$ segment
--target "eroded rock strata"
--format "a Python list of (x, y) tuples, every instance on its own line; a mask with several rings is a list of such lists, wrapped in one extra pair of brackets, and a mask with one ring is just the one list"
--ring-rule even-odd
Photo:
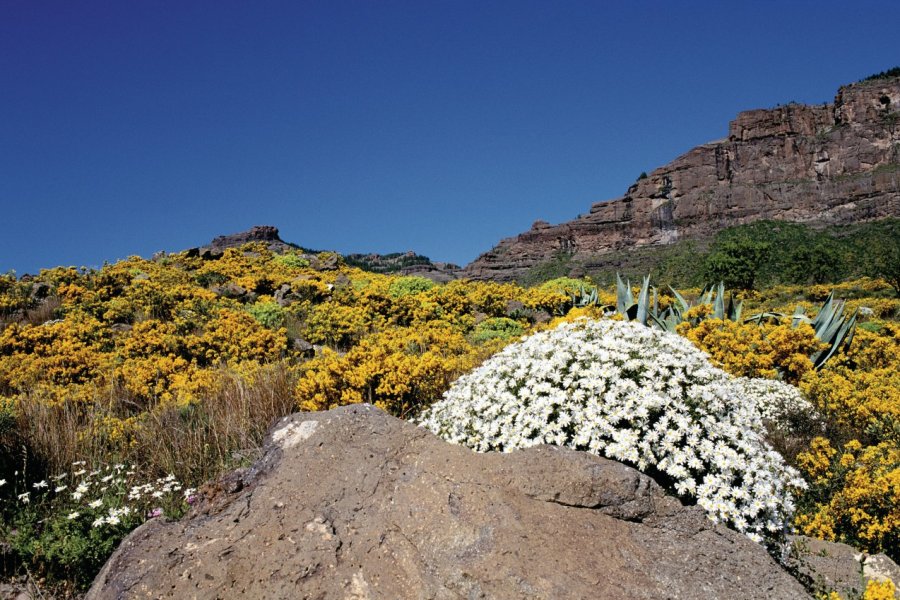
[(814, 224), (847, 224), (900, 215), (900, 77), (856, 83), (840, 88), (833, 103), (817, 106), (790, 104), (771, 109), (745, 111), (730, 123), (728, 138), (700, 145), (634, 183), (621, 198), (594, 204), (588, 213), (556, 226), (538, 220), (529, 231), (505, 240), (467, 266), (463, 275), (475, 279), (515, 280), (524, 277), (532, 267), (563, 255), (590, 266), (591, 260), (610, 252), (638, 246), (663, 245), (682, 239), (708, 237), (723, 228), (763, 219), (775, 219)]

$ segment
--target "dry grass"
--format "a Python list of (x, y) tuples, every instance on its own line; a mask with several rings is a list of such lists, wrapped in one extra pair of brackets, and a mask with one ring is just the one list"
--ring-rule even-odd
[(224, 367), (219, 373), (220, 384), (216, 393), (186, 407), (158, 407), (137, 415), (132, 426), (117, 431), (110, 423), (121, 423), (120, 418), (127, 410), (128, 398), (116, 391), (92, 403), (73, 402), (51, 405), (38, 396), (21, 397), (17, 404), (15, 426), (0, 435), (8, 453), (7, 460), (27, 461), (37, 477), (66, 471), (75, 460), (84, 460), (92, 464), (122, 461), (137, 465), (150, 476), (172, 473), (188, 485), (194, 485), (218, 476), (225, 470), (255, 458), (266, 430), (277, 419), (296, 410), (292, 392), (296, 379), (288, 364), (280, 363), (263, 367), (251, 381)]
[(295, 378), (285, 364), (267, 367), (252, 383), (232, 372), (222, 371), (221, 385), (217, 394), (191, 406), (180, 409), (174, 407), (150, 413), (135, 437), (139, 451), (139, 461), (153, 466), (161, 472), (176, 474), (182, 481), (201, 482), (215, 477), (226, 469), (248, 461), (256, 456), (266, 431), (274, 421), (296, 410), (292, 394)]

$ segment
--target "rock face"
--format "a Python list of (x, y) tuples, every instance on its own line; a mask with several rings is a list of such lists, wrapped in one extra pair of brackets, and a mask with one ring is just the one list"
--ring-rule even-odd
[(465, 268), (464, 275), (476, 279), (514, 280), (523, 277), (535, 265), (564, 256), (588, 266), (604, 254), (637, 246), (664, 245), (680, 239), (706, 237), (721, 229), (761, 219), (775, 219), (814, 224), (846, 224), (900, 215), (900, 76), (857, 83), (840, 88), (833, 104), (814, 106), (791, 104), (773, 109), (747, 111), (739, 114), (729, 127), (728, 138), (698, 146), (632, 185), (622, 198), (593, 204), (589, 213), (557, 226), (538, 220), (528, 232), (504, 240)]
[(844, 598), (862, 598), (869, 580), (883, 581), (888, 579), (895, 582), (900, 581), (900, 567), (884, 554), (869, 555), (845, 544), (825, 541), (804, 536), (795, 536), (792, 540), (794, 548), (789, 565), (798, 571), (801, 577), (808, 578), (810, 585), (823, 592), (836, 591)]
[(237, 472), (208, 489), (203, 503), (181, 522), (150, 521), (129, 536), (99, 574), (86, 598), (346, 598), (350, 599), (567, 598), (806, 598), (803, 587), (748, 538), (710, 522), (698, 507), (684, 507), (645, 476), (622, 464), (579, 452), (545, 446), (508, 454), (480, 454), (443, 442), (430, 433), (364, 404), (320, 413), (299, 413), (281, 420), (269, 433), (263, 458), (247, 471)]
[(285, 242), (280, 238), (278, 229), (273, 226), (262, 225), (264, 226), (253, 226), (250, 230), (232, 234), (218, 236), (208, 245), (202, 247), (187, 249), (188, 256), (200, 256), (206, 259), (214, 259), (220, 257), (227, 248), (239, 247), (250, 242), (265, 242), (270, 251), (281, 253), (298, 248), (295, 245)]
[(233, 234), (219, 236), (213, 239), (211, 243), (211, 248), (220, 251), (232, 247), (237, 247), (247, 243), (259, 241), (273, 243), (279, 243), (287, 245), (280, 239), (278, 228), (271, 226), (254, 226), (249, 230)]

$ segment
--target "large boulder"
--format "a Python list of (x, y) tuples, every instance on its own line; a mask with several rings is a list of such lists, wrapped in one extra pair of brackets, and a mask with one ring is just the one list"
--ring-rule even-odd
[(204, 502), (180, 522), (150, 521), (130, 535), (99, 574), (86, 598), (351, 598), (355, 599), (562, 598), (806, 598), (805, 589), (749, 538), (709, 521), (701, 509), (682, 505), (646, 476), (622, 464), (585, 453), (545, 445), (516, 452), (479, 454), (443, 441), (426, 431), (365, 404), (318, 413), (298, 413), (281, 420), (269, 433), (262, 458), (250, 469), (236, 472), (206, 490)]

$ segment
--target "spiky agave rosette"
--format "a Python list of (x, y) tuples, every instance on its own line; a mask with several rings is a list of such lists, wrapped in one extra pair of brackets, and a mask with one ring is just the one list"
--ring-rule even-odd
[(757, 541), (778, 544), (789, 527), (794, 507), (790, 489), (805, 487), (803, 480), (767, 443), (757, 394), (744, 394), (744, 382), (711, 365), (706, 355), (678, 335), (663, 332), (632, 322), (582, 319), (539, 333), (506, 347), (476, 370), (460, 378), (444, 396), (420, 417), (419, 423), (446, 440), (480, 451), (508, 451), (544, 443), (570, 447), (623, 461), (655, 476), (674, 493), (703, 507), (712, 521), (723, 522)]

